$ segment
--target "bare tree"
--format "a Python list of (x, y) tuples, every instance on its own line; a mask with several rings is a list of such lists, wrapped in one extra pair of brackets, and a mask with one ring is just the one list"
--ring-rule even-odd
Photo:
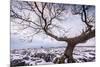
[[(49, 3), (38, 2), (34, 2), (28, 1), (30, 2), (24, 1), (11, 1), (11, 10), (10, 8), (11, 14), (11, 19), (15, 20), (18, 19), (21, 21), (19, 23), (18, 21), (15, 23), (18, 23), (22, 25), (23, 25), (23, 29), (29, 28), (29, 27), (33, 29), (35, 33), (35, 34), (43, 32), (45, 34), (57, 40), (58, 41), (63, 41), (67, 43), (68, 45), (65, 50), (64, 53), (64, 54), (61, 58), (60, 57), (58, 62), (57, 58), (54, 62), (55, 63), (64, 63), (66, 58), (68, 59), (67, 63), (72, 63), (76, 61), (73, 58), (73, 50), (78, 43), (84, 43), (88, 40), (94, 37), (95, 37), (95, 15), (91, 15), (90, 12), (91, 14), (91, 9), (93, 6), (80, 5), (76, 6), (78, 5), (74, 5), (72, 6), (63, 4)], [(60, 34), (66, 34), (66, 32), (69, 32), (62, 28), (61, 26), (56, 24), (54, 20), (61, 21), (64, 19), (62, 17), (65, 15), (67, 15), (67, 11), (68, 7), (72, 8), (71, 11), (73, 15), (80, 15), (80, 17), (82, 21), (86, 26), (87, 27), (83, 30), (82, 30), (81, 34), (80, 34), (77, 36), (73, 37), (69, 37), (66, 35), (59, 36), (55, 34), (54, 34), (52, 30), (56, 28), (57, 29), (61, 30), (65, 33), (60, 32)], [(33, 17), (39, 20), (32, 20), (32, 19), (31, 15), (35, 15), (37, 17)], [(26, 14), (22, 11), (26, 11), (27, 15), (24, 15)], [(30, 13), (27, 13), (28, 12)]]

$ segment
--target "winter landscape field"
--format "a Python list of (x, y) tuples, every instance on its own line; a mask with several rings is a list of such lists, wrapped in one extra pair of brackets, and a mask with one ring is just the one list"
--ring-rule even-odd
[(10, 9), (11, 28), (11, 36), (10, 40), (11, 46), (10, 52), (11, 50), (10, 58), (11, 66), (26, 66), (43, 65), (58, 64), (77, 63), (90, 62), (94, 62), (95, 60), (95, 48), (96, 44), (95, 37), (95, 5), (74, 4), (62, 3), (55, 3), (45, 2), (27, 1), (11, 0)]
[[(63, 51), (66, 49), (63, 47), (58, 47), (54, 48), (35, 48), (21, 49), (15, 49), (11, 50), (11, 56), (10, 61), (11, 59), (10, 63), (11, 61), (11, 66), (24, 66), (39, 65), (54, 64), (54, 59), (57, 58), (59, 58), (62, 54), (63, 56)], [(84, 46), (79, 47), (81, 46), (78, 46), (77, 48), (76, 46), (73, 52), (73, 56), (76, 62), (76, 63), (87, 62), (94, 62), (95, 60), (95, 47), (93, 46), (86, 46), (88, 47)], [(66, 63), (64, 64), (68, 64), (67, 63), (65, 60)]]

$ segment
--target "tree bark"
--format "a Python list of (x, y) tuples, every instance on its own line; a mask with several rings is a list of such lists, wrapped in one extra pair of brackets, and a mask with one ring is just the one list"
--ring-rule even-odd
[(68, 45), (65, 50), (64, 54), (67, 59), (67, 63), (75, 63), (74, 59), (73, 58), (73, 51), (75, 47), (76, 44), (74, 43), (68, 43)]
[(65, 63), (65, 59), (67, 59), (67, 63), (75, 63), (75, 61), (73, 57), (73, 51), (76, 45), (77, 44), (73, 41), (74, 42), (69, 42), (67, 47), (66, 48), (64, 52), (64, 55), (59, 58), (56, 58), (54, 61), (54, 63), (56, 63), (60, 64)]

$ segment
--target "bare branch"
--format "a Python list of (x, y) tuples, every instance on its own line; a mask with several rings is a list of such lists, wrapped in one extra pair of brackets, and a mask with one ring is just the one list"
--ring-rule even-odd
[[(80, 19), (85, 23), (87, 27), (86, 26), (86, 30), (84, 30), (81, 34), (77, 36), (72, 38), (68, 38), (66, 35), (62, 33), (64, 35), (66, 36), (64, 36), (60, 37), (49, 31), (53, 30), (52, 29), (52, 28), (62, 29), (62, 30), (63, 31), (66, 33), (69, 31), (63, 30), (62, 27), (60, 27), (55, 24), (54, 24), (53, 20), (55, 19), (60, 21), (59, 18), (65, 15), (63, 14), (66, 9), (65, 8), (66, 5), (62, 4), (44, 3), (43, 2), (38, 4), (37, 2), (31, 2), (33, 3), (25, 2), (23, 2), (27, 4), (27, 6), (31, 9), (25, 8), (25, 9), (29, 11), (31, 11), (31, 12), (36, 14), (38, 18), (37, 23), (31, 20), (30, 19), (29, 13), (28, 16), (25, 18), (24, 18), (19, 14), (12, 9), (11, 10), (11, 17), (20, 19), (21, 20), (30, 23), (26, 25), (27, 27), (25, 28), (30, 27), (34, 29), (36, 29), (36, 34), (40, 32), (41, 31), (45, 32), (45, 34), (59, 41), (72, 42), (72, 41), (76, 43), (80, 43), (86, 41), (91, 38), (95, 36), (95, 29), (93, 30), (92, 31), (93, 25), (89, 24), (96, 21), (93, 20), (96, 19), (92, 16), (90, 16), (92, 17), (88, 16), (87, 10), (91, 7), (88, 7), (84, 5), (75, 6), (75, 8), (73, 8), (72, 13), (72, 14), (76, 15), (78, 14), (80, 15)], [(35, 25), (36, 26), (38, 27), (36, 27), (32, 26), (31, 23)], [(24, 25), (23, 23), (22, 25)], [(25, 14), (24, 15), (25, 17)]]
[(17, 14), (17, 13), (12, 10), (10, 11), (14, 13), (15, 14), (11, 15), (11, 17), (20, 19), (27, 22), (31, 22), (37, 26), (41, 26), (36, 23), (30, 20), (29, 21), (29, 17), (28, 19), (21, 18), (23, 17)]

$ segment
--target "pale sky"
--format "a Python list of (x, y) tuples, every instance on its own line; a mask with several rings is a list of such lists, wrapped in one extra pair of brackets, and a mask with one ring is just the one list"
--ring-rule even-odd
[[(23, 38), (24, 34), (29, 34), (33, 32), (31, 29), (23, 30), (25, 31), (19, 31), (21, 30), (18, 31), (14, 30), (20, 27), (20, 25), (16, 25), (15, 23), (14, 27), (12, 23), (11, 25), (11, 49), (26, 48), (40, 48), (41, 46), (46, 47), (56, 47), (63, 46), (67, 46), (67, 43), (63, 42), (56, 41), (56, 40), (49, 37), (43, 34), (39, 34), (34, 36), (32, 40), (32, 42), (30, 42), (27, 40), (24, 41)], [(79, 15), (75, 15), (73, 16), (70, 11), (69, 13), (68, 11), (67, 15), (64, 16), (65, 19), (62, 21), (61, 21), (60, 25), (65, 29), (69, 29), (69, 31), (66, 35), (69, 37), (71, 37), (78, 36), (82, 31), (81, 30), (85, 27), (83, 22), (81, 20)], [(93, 38), (89, 40), (85, 43), (79, 44), (77, 45), (81, 46), (94, 46), (95, 44), (95, 38)], [(52, 33), (57, 34), (56, 30)]]

